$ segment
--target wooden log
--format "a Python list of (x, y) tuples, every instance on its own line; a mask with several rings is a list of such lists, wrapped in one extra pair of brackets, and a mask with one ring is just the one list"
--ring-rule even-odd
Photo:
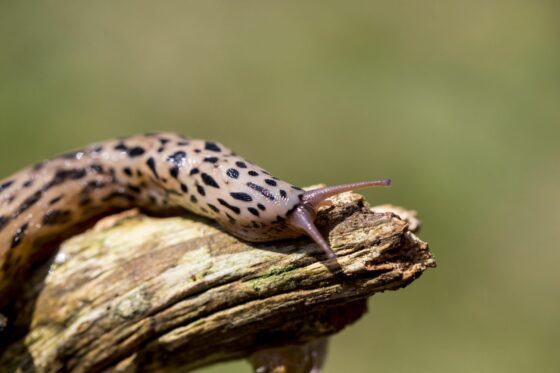
[(359, 194), (346, 193), (332, 199), (332, 203), (320, 210), (317, 223), (338, 255), (337, 260), (327, 260), (320, 249), (307, 238), (262, 244), (243, 242), (222, 231), (213, 222), (194, 216), (163, 218), (148, 217), (133, 211), (103, 219), (92, 229), (63, 243), (52, 265), (47, 264), (37, 271), (21, 301), (15, 325), (20, 333), (4, 342), (0, 363), (1, 371), (44, 372), (156, 371), (161, 372), (185, 371), (221, 361), (247, 357), (259, 350), (312, 341), (336, 333), (366, 313), (366, 299), (376, 293), (403, 288), (436, 263), (426, 245), (412, 231), (419, 223), (410, 211), (390, 206), (370, 209)]

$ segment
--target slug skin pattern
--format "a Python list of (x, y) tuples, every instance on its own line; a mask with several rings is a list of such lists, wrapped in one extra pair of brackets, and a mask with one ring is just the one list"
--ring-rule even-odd
[(226, 230), (235, 236), (251, 242), (269, 241), (309, 234), (332, 259), (335, 255), (313, 224), (315, 209), (324, 198), (344, 191), (376, 185), (388, 185), (388, 180), (339, 185), (308, 192), (272, 176), (265, 170), (237, 156), (229, 149), (217, 142), (189, 139), (170, 132), (135, 136), (124, 139), (106, 141), (36, 164), (0, 182), (0, 309), (9, 303), (14, 287), (20, 286), (34, 265), (48, 259), (52, 254), (53, 244), (75, 233), (92, 221), (113, 212), (138, 206), (147, 212), (168, 214), (184, 209), (215, 220)]
[(164, 213), (182, 208), (217, 221), (223, 228), (239, 238), (255, 242), (298, 236), (303, 234), (287, 226), (286, 217), (300, 201), (303, 190), (274, 177), (261, 168), (237, 156), (229, 149), (217, 142), (188, 139), (175, 134), (164, 133), (137, 136), (95, 144), (30, 167), (0, 182), (0, 299), (5, 300), (5, 294), (14, 278), (22, 276), (24, 268), (49, 257), (50, 253), (41, 253), (43, 243), (62, 239), (78, 225), (112, 212), (137, 206), (153, 213)]

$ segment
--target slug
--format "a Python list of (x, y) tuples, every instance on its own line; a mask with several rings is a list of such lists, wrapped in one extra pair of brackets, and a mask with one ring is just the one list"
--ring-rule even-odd
[(49, 259), (52, 253), (48, 243), (63, 240), (87, 223), (115, 211), (137, 207), (149, 212), (164, 213), (185, 209), (214, 220), (234, 236), (250, 242), (262, 242), (295, 237), (307, 234), (323, 249), (328, 258), (335, 258), (335, 254), (314, 224), (317, 208), (326, 198), (342, 192), (365, 187), (390, 185), (390, 179), (344, 184), (307, 191), (270, 175), (267, 171), (241, 158), (220, 143), (186, 138), (171, 132), (141, 135), (98, 143), (31, 166), (0, 182), (0, 308), (9, 302), (9, 294), (15, 284), (23, 281), (32, 266)]

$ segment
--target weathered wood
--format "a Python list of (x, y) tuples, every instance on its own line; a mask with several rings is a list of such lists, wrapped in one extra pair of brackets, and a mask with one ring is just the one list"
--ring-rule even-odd
[(366, 299), (373, 294), (406, 286), (435, 263), (426, 243), (419, 240), (408, 227), (418, 225), (413, 214), (401, 209), (402, 219), (389, 211), (398, 211), (389, 206), (382, 207), (383, 213), (373, 213), (358, 194), (347, 193), (333, 199), (330, 206), (322, 208), (317, 221), (338, 255), (337, 261), (327, 261), (320, 249), (307, 238), (264, 244), (242, 243), (209, 221), (193, 216), (166, 218), (147, 217), (133, 212), (103, 219), (95, 228), (65, 242), (50, 269), (46, 265), (31, 281), (30, 291), (23, 295), (21, 310), (16, 321), (19, 330), (28, 329), (22, 338), (9, 341), (0, 359), (0, 367), (7, 370), (92, 372), (107, 371), (183, 371), (224, 360), (246, 357), (257, 350), (287, 344), (302, 343), (335, 333), (362, 316), (366, 309)]

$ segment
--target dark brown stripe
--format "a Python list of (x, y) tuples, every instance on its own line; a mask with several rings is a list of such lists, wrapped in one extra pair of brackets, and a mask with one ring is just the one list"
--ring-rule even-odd
[(223, 206), (229, 209), (235, 213), (238, 214), (240, 214), (240, 208), (236, 206), (231, 205), (224, 200), (220, 198), (218, 198), (218, 202)]
[(5, 182), (1, 184), (0, 185), (0, 192), (4, 192), (3, 191), (8, 189), (14, 182), (14, 180), (10, 180)]
[(69, 222), (71, 218), (71, 212), (68, 210), (51, 210), (44, 215), (43, 220), (43, 224), (48, 225), (55, 225), (64, 224)]
[(14, 218), (20, 215), (24, 212), (28, 210), (30, 208), (42, 198), (43, 192), (39, 190), (30, 196), (20, 204), (20, 205), (16, 210), (13, 215)]
[(257, 191), (263, 195), (265, 197), (270, 200), (275, 200), (275, 199), (271, 192), (267, 189), (261, 186), (251, 182), (248, 182), (246, 185), (252, 189)]
[(48, 183), (41, 189), (44, 191), (48, 190), (53, 187), (61, 184), (68, 180), (78, 180), (86, 176), (87, 173), (85, 169), (61, 169), (63, 170), (58, 170), (49, 183)]
[(233, 192), (229, 195), (233, 198), (237, 200), (248, 202), (252, 201), (253, 200), (251, 196), (249, 194), (241, 192)]

